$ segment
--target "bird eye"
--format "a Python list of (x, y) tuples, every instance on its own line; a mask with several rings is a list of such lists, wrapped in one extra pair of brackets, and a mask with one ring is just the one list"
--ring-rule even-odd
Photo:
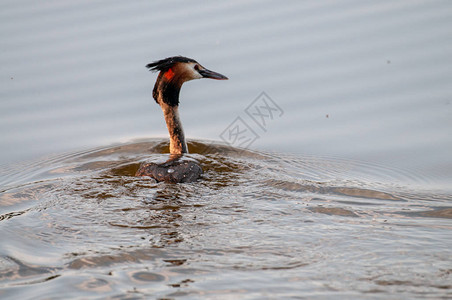
[(194, 68), (196, 71), (199, 71), (199, 65), (195, 65)]

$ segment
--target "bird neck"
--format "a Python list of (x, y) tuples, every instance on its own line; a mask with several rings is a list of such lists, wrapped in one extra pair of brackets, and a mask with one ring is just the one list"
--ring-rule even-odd
[(178, 106), (179, 102), (179, 96), (181, 87), (183, 82), (174, 77), (174, 73), (171, 73), (173, 77), (169, 77), (166, 75), (171, 69), (164, 73), (163, 71), (159, 73), (158, 77), (154, 86), (153, 93), (153, 97), (158, 104), (161, 105), (164, 103), (171, 106)]
[(179, 117), (178, 106), (173, 106), (169, 105), (162, 101), (160, 103), (168, 129), (170, 138), (170, 154), (175, 155), (180, 155), (184, 153), (188, 153), (188, 150), (182, 125)]
[(159, 74), (153, 90), (153, 96), (157, 103), (161, 106), (170, 136), (170, 154), (175, 155), (180, 155), (184, 153), (188, 153), (188, 149), (185, 140), (183, 128), (179, 116), (178, 108), (180, 91), (183, 81), (178, 79), (174, 72), (170, 69), (165, 72), (160, 72)]

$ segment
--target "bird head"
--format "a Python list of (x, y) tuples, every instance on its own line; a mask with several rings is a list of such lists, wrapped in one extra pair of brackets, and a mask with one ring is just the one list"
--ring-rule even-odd
[(152, 71), (160, 71), (165, 77), (165, 79), (172, 81), (176, 81), (181, 84), (186, 81), (203, 78), (209, 78), (219, 80), (227, 80), (228, 78), (221, 74), (207, 69), (193, 59), (181, 56), (175, 56), (156, 61), (145, 66)]
[(157, 102), (162, 101), (171, 106), (178, 105), (178, 98), (180, 89), (183, 83), (194, 79), (209, 78), (219, 80), (227, 80), (227, 77), (219, 73), (207, 69), (193, 59), (181, 56), (175, 56), (156, 61), (145, 66), (152, 71), (160, 71), (153, 92), (153, 97)]

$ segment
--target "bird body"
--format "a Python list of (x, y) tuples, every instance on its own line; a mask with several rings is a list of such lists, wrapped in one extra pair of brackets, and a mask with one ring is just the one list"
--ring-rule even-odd
[(153, 90), (153, 97), (162, 110), (170, 136), (170, 159), (166, 162), (162, 164), (142, 164), (136, 174), (136, 176), (150, 176), (158, 181), (173, 182), (187, 182), (196, 180), (202, 173), (202, 168), (193, 161), (186, 161), (182, 159), (182, 155), (189, 152), (186, 142), (182, 124), (180, 120), (178, 107), (180, 90), (184, 82), (195, 79), (208, 78), (220, 80), (224, 80), (228, 79), (226, 76), (206, 69), (193, 59), (180, 56), (174, 56), (151, 63), (146, 66), (152, 71), (160, 71)]
[(138, 170), (135, 176), (149, 176), (153, 178), (159, 182), (179, 183), (190, 182), (196, 181), (203, 173), (202, 169), (198, 163), (193, 160), (189, 160), (182, 156), (178, 156), (174, 157), (171, 157), (167, 162), (159, 164), (152, 163), (142, 164)]

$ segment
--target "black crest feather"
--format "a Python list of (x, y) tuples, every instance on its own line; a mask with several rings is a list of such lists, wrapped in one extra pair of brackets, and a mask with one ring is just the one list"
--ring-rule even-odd
[(172, 56), (174, 57), (170, 57), (153, 62), (146, 65), (147, 68), (151, 71), (166, 71), (176, 63), (187, 63), (192, 62), (196, 63), (197, 62), (193, 59), (181, 56)]

